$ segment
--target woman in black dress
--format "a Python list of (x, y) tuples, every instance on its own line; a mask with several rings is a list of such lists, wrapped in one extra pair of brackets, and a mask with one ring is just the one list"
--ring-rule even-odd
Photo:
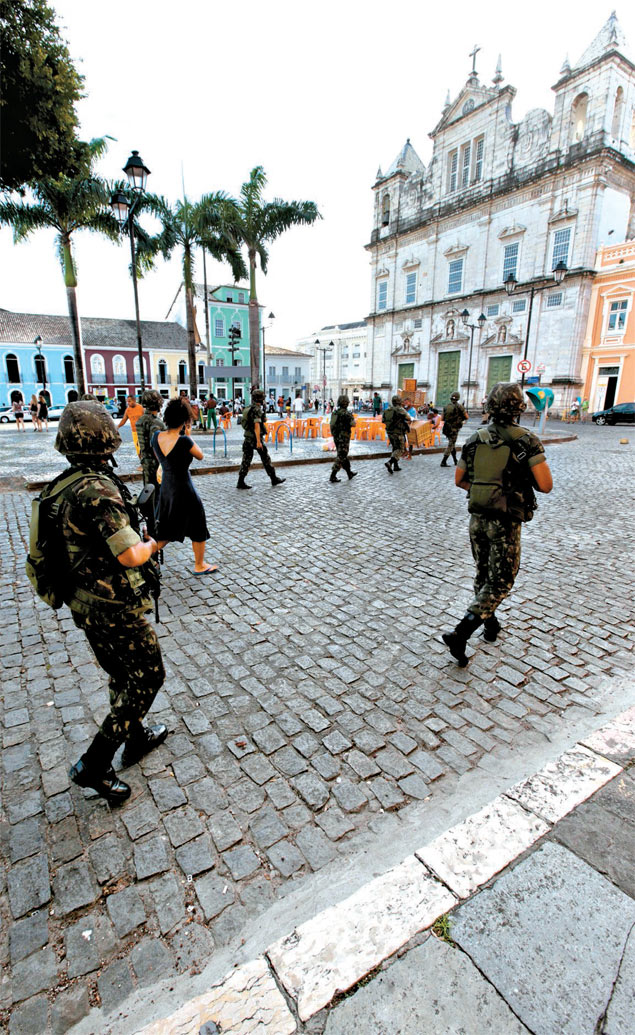
[(190, 405), (183, 398), (170, 400), (162, 416), (167, 430), (155, 432), (152, 439), (152, 447), (163, 471), (157, 511), (157, 539), (159, 550), (172, 541), (183, 542), (186, 537), (192, 540), (195, 566), (194, 575), (199, 576), (217, 571), (217, 566), (205, 564), (205, 542), (209, 537), (203, 505), (190, 476), (189, 468), (193, 458), (203, 459), (203, 453), (189, 436), (192, 415)]

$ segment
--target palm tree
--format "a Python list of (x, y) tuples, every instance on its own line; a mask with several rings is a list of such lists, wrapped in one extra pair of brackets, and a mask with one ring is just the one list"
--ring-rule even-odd
[(267, 180), (263, 167), (258, 165), (252, 170), (248, 181), (242, 185), (236, 213), (235, 229), (241, 241), (247, 247), (250, 281), (249, 324), (251, 379), (254, 386), (260, 383), (259, 370), (259, 311), (256, 287), (256, 268), (258, 258), (263, 275), (267, 273), (268, 255), (266, 243), (271, 242), (292, 226), (314, 223), (321, 216), (314, 202), (304, 201), (285, 202), (279, 198), (267, 203), (262, 199)]
[(119, 224), (108, 210), (110, 188), (106, 182), (94, 174), (94, 165), (107, 149), (107, 138), (96, 138), (82, 145), (85, 157), (83, 168), (78, 175), (72, 177), (62, 174), (55, 178), (44, 179), (31, 185), (32, 201), (10, 199), (0, 202), (0, 224), (12, 226), (15, 244), (25, 240), (33, 231), (53, 228), (57, 233), (58, 255), (65, 283), (72, 334), (76, 385), (80, 396), (86, 391), (83, 362), (82, 335), (77, 302), (77, 270), (72, 247), (72, 235), (78, 230), (87, 230), (103, 234), (112, 240), (120, 240)]
[(172, 207), (164, 198), (148, 198), (145, 205), (159, 218), (163, 225), (162, 231), (141, 248), (141, 262), (147, 252), (153, 253), (160, 252), (166, 260), (177, 246), (182, 252), (183, 285), (185, 294), (190, 398), (196, 399), (198, 394), (195, 333), (194, 322), (194, 292), (195, 248), (202, 247), (217, 260), (229, 262), (235, 281), (246, 276), (246, 268), (240, 252), (232, 220), (235, 202), (223, 192), (214, 192), (203, 196), (198, 202), (191, 202), (187, 198), (177, 201)]

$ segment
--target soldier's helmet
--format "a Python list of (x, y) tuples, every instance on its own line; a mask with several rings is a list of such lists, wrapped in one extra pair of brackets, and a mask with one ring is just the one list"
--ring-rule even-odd
[(68, 456), (72, 455), (94, 457), (107, 456), (115, 452), (121, 444), (122, 440), (112, 418), (98, 401), (82, 401), (67, 404), (60, 418), (55, 443), (55, 449), (62, 454)]
[(348, 408), (350, 401), (348, 395), (342, 395), (338, 397), (337, 408)]
[(158, 412), (162, 409), (164, 400), (158, 392), (153, 390), (148, 390), (143, 393), (141, 401), (144, 408), (154, 412)]
[(450, 398), (452, 402), (457, 402), (460, 398), (460, 394), (457, 392), (453, 393), (452, 393)]
[(487, 411), (491, 417), (508, 421), (512, 421), (520, 416), (527, 408), (522, 389), (519, 384), (499, 382), (491, 389), (487, 401)]
[(265, 396), (263, 389), (253, 389), (251, 395), (252, 401), (258, 403), (264, 402)]
[(395, 394), (392, 398), (392, 405), (394, 406), (398, 406), (402, 405), (402, 400), (400, 396), (396, 395)]

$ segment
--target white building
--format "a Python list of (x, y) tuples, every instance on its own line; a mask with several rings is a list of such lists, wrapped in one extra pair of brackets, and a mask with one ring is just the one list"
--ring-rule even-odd
[[(504, 83), (499, 60), (491, 88), (480, 83), (474, 49), (472, 74), (452, 104), (449, 97), (439, 122), (430, 134), (434, 149), (426, 166), (408, 141), (386, 175), (379, 171), (375, 185), (374, 225), (369, 246), (372, 267), (371, 310), (368, 320), (369, 383), (401, 386), (405, 377), (415, 377), (430, 399), (443, 405), (457, 389), (475, 402), (498, 380), (518, 378), (517, 363), (525, 354), (531, 285), (535, 291), (526, 357), (556, 394), (556, 405), (565, 405), (580, 384), (581, 352), (589, 307), (597, 247), (603, 242), (624, 240), (634, 223), (632, 198), (635, 187), (635, 64), (625, 55), (626, 43), (614, 13), (573, 68), (566, 60), (554, 89), (554, 111), (532, 110), (518, 123), (511, 118), (515, 89)], [(552, 269), (562, 260), (569, 271), (560, 287), (553, 280)], [(512, 273), (519, 283), (515, 294), (509, 298), (502, 283)], [(467, 309), (474, 333), (465, 328), (460, 314)], [(482, 330), (476, 321), (481, 312), (486, 318)]]
[[(312, 358), (310, 379), (312, 383), (313, 396), (332, 398), (335, 402), (340, 394), (347, 394), (352, 401), (357, 398), (370, 398), (373, 390), (383, 386), (371, 384), (371, 357), (368, 342), (368, 328), (365, 320), (335, 325), (327, 325), (298, 342), (298, 346), (311, 354)], [(390, 387), (387, 383), (384, 387), (386, 398)]]
[(310, 371), (311, 357), (308, 353), (289, 348), (265, 345), (265, 377), (264, 381), (266, 396), (275, 402), (280, 396), (293, 399), (299, 394), (306, 403), (312, 399), (310, 380)]

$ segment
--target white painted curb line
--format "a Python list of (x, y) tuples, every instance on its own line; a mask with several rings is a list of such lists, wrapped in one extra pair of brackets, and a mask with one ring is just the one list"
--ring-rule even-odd
[(604, 756), (635, 752), (635, 706), (589, 736), (530, 777), (510, 788), (489, 804), (335, 906), (330, 907), (267, 948), (264, 955), (231, 971), (221, 982), (168, 1017), (144, 1027), (136, 1035), (197, 1035), (204, 1021), (216, 1021), (225, 1035), (292, 1035), (297, 1025), (269, 969), (270, 965), (294, 1004), (303, 1022), (328, 1005), (338, 993), (345, 992), (417, 934), (429, 928), (439, 918), (525, 852), (557, 822), (624, 769)]

